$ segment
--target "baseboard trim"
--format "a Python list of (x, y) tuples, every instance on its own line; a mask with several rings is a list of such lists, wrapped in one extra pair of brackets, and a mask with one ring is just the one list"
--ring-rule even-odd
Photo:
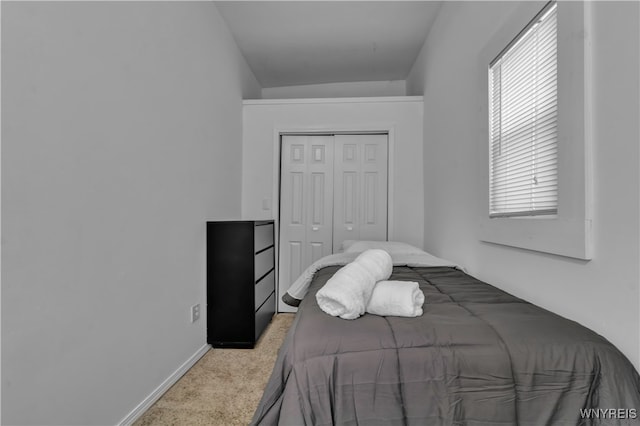
[(185, 362), (148, 396), (125, 417), (118, 423), (118, 426), (127, 426), (133, 424), (147, 410), (172, 386), (203, 356), (212, 348), (209, 344), (205, 344)]

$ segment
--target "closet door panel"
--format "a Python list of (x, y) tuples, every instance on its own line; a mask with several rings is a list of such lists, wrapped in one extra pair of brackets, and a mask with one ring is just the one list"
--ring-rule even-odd
[(304, 186), (305, 177), (303, 172), (291, 172), (288, 177), (290, 187), (290, 191), (286, 191), (285, 194), (290, 198), (290, 219), (287, 223), (291, 226), (304, 226), (304, 219), (303, 221), (304, 213)]
[(377, 223), (376, 208), (376, 202), (379, 198), (378, 193), (378, 176), (374, 173), (364, 173), (364, 202), (362, 207), (363, 209), (363, 225), (373, 225)]
[(362, 209), (360, 217), (360, 240), (387, 240), (387, 232), (388, 162), (388, 135), (369, 135), (362, 145), (362, 161), (361, 165), (362, 181), (361, 205)]
[(307, 208), (305, 204), (305, 188), (307, 184), (307, 159), (309, 155), (309, 151), (306, 145), (306, 136), (290, 136), (282, 139), (281, 154), (281, 190), (280, 221), (280, 232), (278, 265), (279, 277), (278, 301), (291, 284), (303, 270), (305, 258)]
[(342, 241), (359, 238), (358, 226), (359, 206), (359, 192), (360, 156), (359, 141), (351, 135), (335, 135), (335, 142), (336, 157), (334, 166), (335, 174), (334, 211), (333, 222), (333, 251), (338, 252), (341, 248)]
[(334, 220), (334, 229), (333, 248), (334, 252), (339, 251), (343, 240), (357, 239), (366, 240), (387, 240), (387, 188), (388, 148), (387, 135), (370, 135), (336, 135), (335, 149), (336, 153), (335, 169)]
[[(333, 251), (338, 252), (341, 248), (342, 241), (346, 240), (359, 238), (358, 227), (359, 200), (358, 182), (359, 180), (358, 172), (353, 170), (347, 171), (341, 170), (336, 175), (336, 181), (334, 197), (334, 226)], [(336, 165), (337, 170), (340, 166)]]
[(287, 277), (290, 279), (289, 286), (303, 271), (303, 259), (304, 261), (303, 248), (304, 244), (303, 241), (288, 241), (286, 245), (287, 245), (285, 252), (288, 257), (281, 256), (282, 260), (288, 260), (288, 264), (285, 268), (281, 269), (284, 273), (280, 272), (282, 277)]
[(312, 263), (322, 257), (332, 253), (333, 189), (333, 166), (334, 140), (333, 136), (313, 135), (309, 136), (287, 135), (282, 137), (280, 217), (281, 228), (280, 239), (280, 257), (279, 268), (280, 274), (278, 290), (280, 310), (285, 311), (289, 309), (280, 302), (281, 298), (296, 278)]
[(306, 203), (309, 207), (307, 221), (306, 235), (305, 268), (319, 258), (332, 253), (332, 233), (333, 189), (334, 136), (308, 136), (308, 142), (311, 154), (309, 159), (308, 168), (309, 178)]
[(325, 256), (326, 256), (327, 248), (327, 244), (325, 244), (321, 242), (310, 243), (310, 249), (311, 263), (315, 262), (316, 261)]

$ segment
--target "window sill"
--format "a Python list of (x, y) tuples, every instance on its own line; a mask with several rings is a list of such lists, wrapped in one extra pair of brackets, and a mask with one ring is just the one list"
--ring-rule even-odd
[(589, 261), (592, 257), (591, 230), (592, 224), (591, 220), (569, 220), (560, 218), (539, 220), (543, 218), (500, 218), (488, 219), (482, 222), (479, 229), (479, 237), (481, 241), (547, 253)]

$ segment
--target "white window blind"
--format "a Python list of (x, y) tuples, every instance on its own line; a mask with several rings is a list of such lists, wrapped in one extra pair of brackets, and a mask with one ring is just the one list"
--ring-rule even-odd
[(491, 64), (489, 69), (490, 137), (490, 217), (507, 217), (557, 214), (558, 201), (557, 180), (557, 16), (555, 3), (550, 3)]

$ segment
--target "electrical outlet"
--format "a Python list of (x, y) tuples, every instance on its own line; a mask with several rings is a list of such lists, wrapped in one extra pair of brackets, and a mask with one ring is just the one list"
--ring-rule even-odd
[(191, 322), (193, 323), (197, 321), (200, 317), (200, 304), (196, 304), (196, 305), (191, 306)]

